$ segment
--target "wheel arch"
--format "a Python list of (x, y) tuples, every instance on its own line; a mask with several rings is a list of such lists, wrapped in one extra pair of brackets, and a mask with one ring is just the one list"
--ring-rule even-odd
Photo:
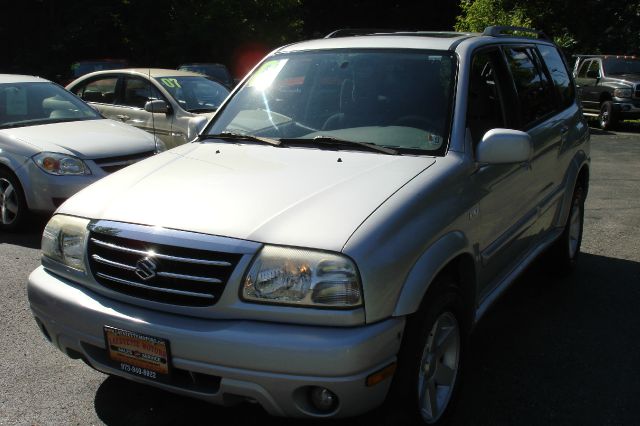
[(23, 197), (26, 203), (29, 209), (29, 200), (25, 191), (23, 182), (21, 178), (10, 165), (10, 163), (4, 159), (0, 158), (0, 170), (9, 174), (15, 178), (20, 190)]
[(406, 279), (394, 309), (393, 316), (401, 316), (410, 315), (420, 310), (429, 299), (429, 295), (438, 290), (432, 285), (443, 275), (451, 276), (459, 289), (467, 316), (465, 320), (467, 326), (471, 326), (474, 317), (476, 302), (477, 277), (474, 256), (470, 251), (468, 241), (465, 235), (459, 231), (454, 231), (442, 237), (427, 249), (414, 265)]
[(566, 191), (562, 201), (562, 205), (557, 218), (556, 227), (564, 227), (568, 217), (570, 209), (574, 190), (577, 184), (582, 183), (584, 190), (584, 200), (587, 197), (589, 186), (590, 166), (587, 158), (585, 152), (580, 152), (574, 159), (571, 166), (568, 171), (565, 180), (568, 190)]

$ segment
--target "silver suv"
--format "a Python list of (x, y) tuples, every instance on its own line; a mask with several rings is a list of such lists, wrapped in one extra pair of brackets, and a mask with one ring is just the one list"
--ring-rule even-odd
[(589, 172), (589, 131), (576, 100), (574, 83), (558, 48), (542, 37), (526, 38), (505, 34), (512, 29), (493, 27), (480, 34), (415, 32), (340, 36), (288, 45), (267, 56), (228, 98), (197, 140), (108, 176), (65, 202), (47, 225), (42, 239), (42, 264), (29, 278), (28, 295), (36, 321), (46, 337), (70, 357), (79, 358), (98, 370), (218, 404), (247, 400), (257, 402), (273, 415), (297, 417), (340, 417), (357, 415), (388, 400), (408, 407), (418, 420), (434, 425), (446, 420), (458, 386), (468, 333), (493, 303), (540, 253), (549, 250), (560, 271), (571, 270), (579, 253)]

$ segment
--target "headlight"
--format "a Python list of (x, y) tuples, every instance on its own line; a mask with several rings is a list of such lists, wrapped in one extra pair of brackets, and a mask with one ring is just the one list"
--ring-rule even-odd
[(362, 295), (359, 277), (356, 267), (350, 259), (342, 255), (309, 250), (271, 246), (265, 246), (257, 256), (243, 281), (242, 296), (245, 301), (321, 307), (352, 308), (362, 305)]
[(618, 88), (614, 90), (614, 96), (620, 98), (631, 98), (634, 91), (630, 88)]
[(88, 219), (74, 217), (63, 215), (55, 215), (47, 224), (44, 230), (42, 238), (42, 254), (67, 266), (83, 272), (85, 271), (84, 259), (85, 241), (88, 234), (87, 227), (89, 223)]
[(33, 159), (40, 168), (47, 173), (54, 175), (88, 175), (92, 173), (82, 160), (72, 156), (57, 153), (43, 152), (34, 156)]

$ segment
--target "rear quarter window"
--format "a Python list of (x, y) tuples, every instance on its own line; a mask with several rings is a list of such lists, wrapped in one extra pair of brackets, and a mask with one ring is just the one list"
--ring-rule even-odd
[(506, 47), (504, 51), (507, 61), (515, 86), (521, 106), (520, 115), (521, 127), (525, 129), (531, 127), (550, 114), (556, 109), (555, 95), (553, 93), (553, 85), (542, 71), (536, 64), (537, 60), (534, 49), (527, 47)]
[(541, 54), (545, 64), (554, 83), (556, 93), (562, 107), (565, 108), (570, 106), (574, 103), (575, 95), (575, 89), (565, 64), (559, 52), (555, 47), (546, 45), (539, 45), (538, 49)]

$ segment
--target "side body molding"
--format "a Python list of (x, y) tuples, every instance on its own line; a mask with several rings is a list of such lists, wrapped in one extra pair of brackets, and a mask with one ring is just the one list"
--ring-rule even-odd
[(440, 238), (423, 253), (413, 266), (406, 279), (396, 304), (393, 316), (401, 316), (411, 314), (418, 310), (423, 298), (437, 274), (453, 259), (459, 255), (466, 252), (471, 252), (467, 238), (461, 231), (453, 231), (446, 234)]

